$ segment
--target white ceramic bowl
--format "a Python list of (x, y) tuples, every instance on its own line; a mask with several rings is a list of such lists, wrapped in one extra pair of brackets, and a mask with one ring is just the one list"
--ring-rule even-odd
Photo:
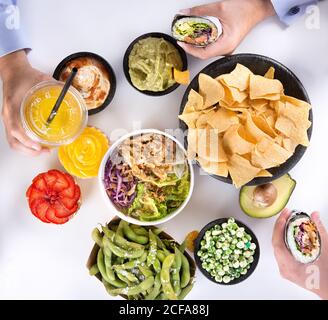
[(192, 165), (191, 161), (187, 160), (188, 164), (190, 173), (190, 188), (188, 196), (179, 208), (170, 214), (161, 219), (154, 221), (141, 221), (132, 217), (126, 215), (117, 209), (116, 207), (108, 196), (105, 189), (103, 180), (104, 176), (105, 166), (108, 160), (112, 153), (123, 141), (132, 136), (149, 133), (154, 133), (158, 134), (163, 135), (174, 141), (177, 145), (180, 148), (186, 153), (185, 149), (179, 141), (172, 136), (164, 132), (154, 129), (144, 129), (142, 130), (137, 130), (123, 136), (114, 143), (109, 149), (105, 155), (100, 166), (98, 174), (98, 179), (100, 191), (105, 202), (110, 212), (124, 220), (130, 223), (143, 226), (148, 226), (161, 224), (166, 222), (172, 219), (176, 216), (182, 211), (189, 201), (191, 197), (194, 185), (194, 174)]

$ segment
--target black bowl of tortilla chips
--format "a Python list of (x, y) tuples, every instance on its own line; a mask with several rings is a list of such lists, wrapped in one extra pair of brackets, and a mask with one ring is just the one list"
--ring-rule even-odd
[[(210, 176), (227, 183), (234, 184), (238, 187), (245, 185), (259, 185), (273, 181), (288, 172), (297, 164), (304, 154), (311, 136), (313, 123), (313, 116), (308, 95), (303, 85), (293, 72), (283, 65), (271, 58), (255, 54), (236, 54), (215, 61), (207, 66), (196, 75), (186, 90), (180, 106), (180, 128), (185, 132), (189, 128), (215, 128), (216, 132), (221, 132), (222, 118), (219, 118), (218, 127), (210, 126), (214, 120), (202, 121), (210, 115), (217, 114), (219, 109), (230, 122), (229, 133), (223, 132), (221, 136), (223, 143), (218, 147), (221, 158), (225, 156), (220, 150), (228, 154), (227, 160), (217, 158), (219, 171), (204, 169)], [(204, 81), (208, 81), (211, 91), (220, 96), (218, 92), (222, 91), (220, 101), (216, 103), (204, 90)], [(196, 150), (196, 162), (202, 169), (213, 162), (201, 160)], [(246, 176), (237, 181), (240, 167), (243, 167)], [(257, 168), (261, 164), (265, 164), (267, 170), (256, 171), (253, 160)], [(220, 83), (220, 88), (213, 87), (213, 79)], [(252, 75), (248, 75), (248, 85), (244, 80), (250, 69)], [(188, 149), (188, 137), (186, 136), (184, 141), (186, 149)], [(195, 123), (189, 120), (195, 111)], [(251, 170), (255, 170), (253, 178), (249, 179)], [(230, 137), (235, 137), (238, 132), (238, 139), (227, 140)], [(195, 145), (205, 144), (197, 139)], [(251, 151), (250, 142), (257, 147)], [(196, 107), (200, 99), (203, 107)], [(301, 125), (303, 132), (297, 132)], [(276, 153), (280, 163), (275, 160)], [(231, 162), (239, 167), (232, 167)], [(301, 121), (295, 121), (298, 116)], [(223, 168), (220, 163), (226, 163)], [(286, 148), (290, 154), (285, 153)], [(242, 141), (241, 145), (236, 142)], [(201, 86), (198, 79), (202, 81)], [(194, 124), (199, 123), (199, 127)]]

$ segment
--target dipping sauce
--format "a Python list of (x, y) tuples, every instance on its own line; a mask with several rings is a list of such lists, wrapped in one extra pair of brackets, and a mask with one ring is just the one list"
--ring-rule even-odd
[(88, 57), (81, 57), (79, 58), (73, 59), (68, 62), (59, 77), (59, 80), (65, 82), (74, 67), (78, 69), (77, 75), (75, 77), (73, 81), (73, 86), (79, 91), (86, 103), (88, 110), (96, 109), (102, 105), (105, 101), (110, 91), (110, 80), (109, 74), (105, 66), (101, 62), (94, 58)]
[(129, 56), (129, 73), (131, 81), (136, 88), (143, 91), (154, 91), (152, 92), (164, 91), (176, 83), (173, 77), (173, 69), (182, 70), (183, 66), (182, 59), (179, 52), (175, 46), (162, 38), (149, 37), (138, 41), (134, 46)]
[(81, 96), (72, 86), (67, 93), (56, 115), (51, 123), (47, 125), (47, 120), (58, 98), (63, 87), (63, 84), (56, 81), (46, 81), (34, 86), (26, 95), (22, 103), (21, 110), (21, 120), (24, 128), (28, 136), (32, 139), (46, 146), (58, 146), (72, 142), (80, 133), (86, 125), (87, 121), (87, 110), (84, 102)]

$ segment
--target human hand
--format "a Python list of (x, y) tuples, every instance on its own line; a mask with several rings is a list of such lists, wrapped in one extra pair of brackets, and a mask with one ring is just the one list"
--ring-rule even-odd
[(188, 53), (200, 59), (205, 59), (217, 56), (231, 54), (243, 39), (255, 25), (268, 17), (275, 15), (274, 9), (270, 0), (225, 0), (220, 2), (216, 2), (205, 5), (195, 7), (181, 11), (183, 14), (201, 16), (213, 16), (218, 18), (222, 25), (222, 33), (217, 41), (203, 48), (196, 47), (192, 45), (180, 42), (179, 45)]
[(284, 209), (278, 218), (275, 225), (273, 233), (272, 242), (275, 257), (278, 264), (279, 270), (282, 277), (298, 285), (303, 288), (313, 292), (323, 299), (328, 299), (328, 234), (320, 219), (319, 212), (313, 212), (311, 216), (317, 227), (321, 237), (321, 255), (318, 260), (311, 264), (303, 264), (295, 260), (294, 258), (287, 248), (284, 241), (284, 232), (286, 223), (291, 214), (291, 210)]
[(28, 62), (25, 51), (21, 50), (7, 55), (1, 58), (0, 59), (0, 74), (3, 81), (3, 98), (2, 117), (6, 131), (7, 139), (10, 146), (14, 149), (29, 155), (35, 156), (49, 151), (47, 148), (43, 148), (40, 144), (30, 139), (26, 134), (21, 124), (20, 115), (20, 107), (24, 96), (29, 89), (36, 84), (42, 81), (51, 79), (51, 77), (33, 68)]

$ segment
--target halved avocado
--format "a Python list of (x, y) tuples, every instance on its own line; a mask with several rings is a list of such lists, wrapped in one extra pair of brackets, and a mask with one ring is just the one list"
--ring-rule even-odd
[(289, 200), (292, 193), (296, 185), (296, 181), (288, 174), (286, 174), (281, 177), (269, 183), (257, 186), (245, 186), (241, 188), (240, 193), (239, 200), (241, 209), (248, 215), (255, 218), (267, 218), (275, 215), (279, 213), (286, 205)]

